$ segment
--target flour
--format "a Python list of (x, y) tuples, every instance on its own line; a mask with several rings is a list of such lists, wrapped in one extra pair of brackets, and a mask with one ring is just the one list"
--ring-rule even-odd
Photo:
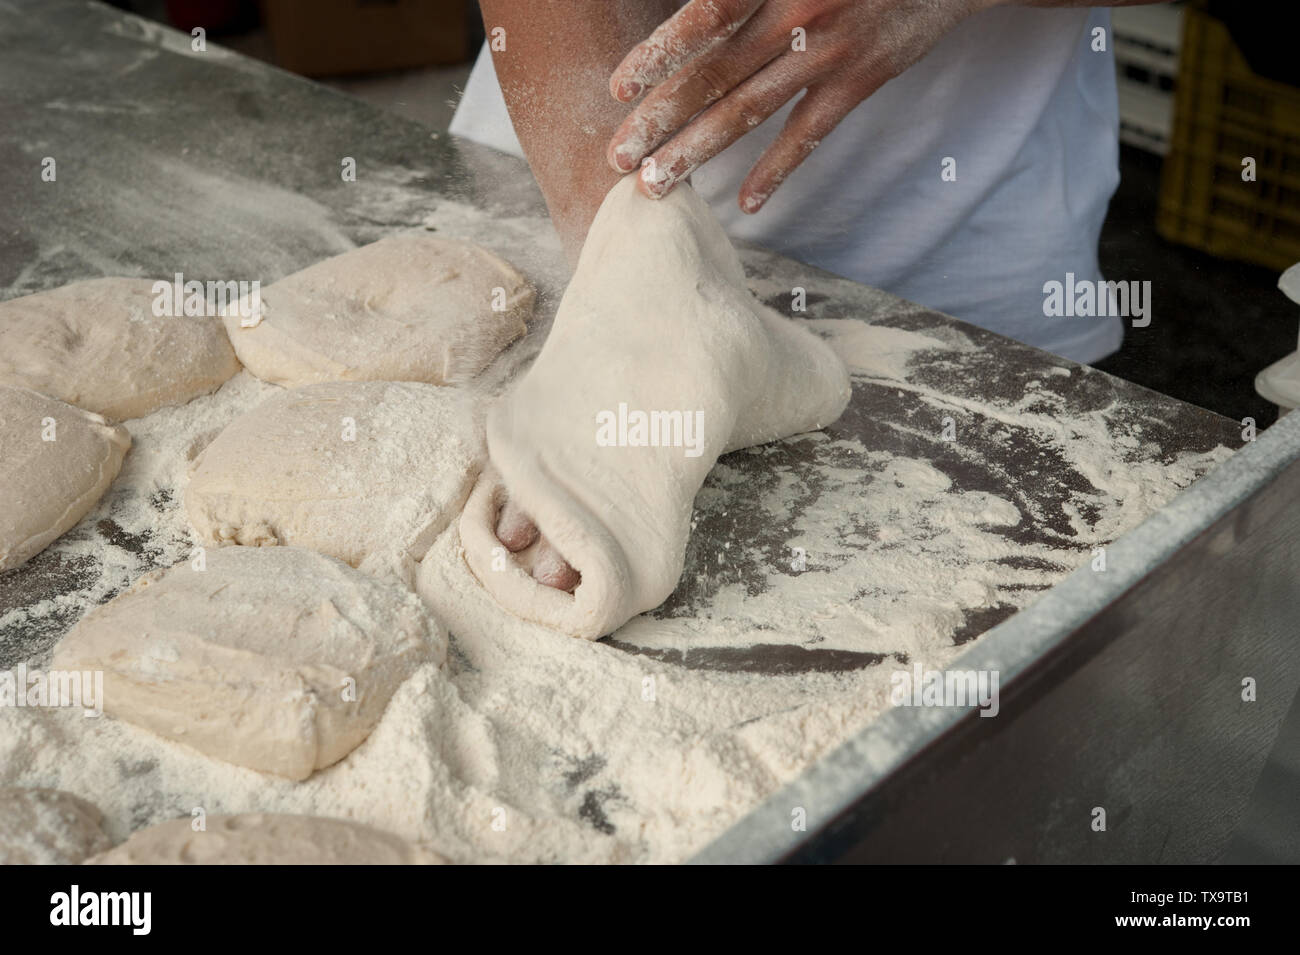
[[(986, 490), (961, 490), (932, 463), (867, 447), (852, 438), (813, 434), (723, 457), (696, 501), (695, 531), (682, 584), (663, 609), (636, 618), (605, 642), (577, 641), (503, 615), (464, 564), (454, 523), (423, 558), (439, 586), (426, 589), (453, 638), (445, 668), (424, 665), (399, 688), (371, 736), (344, 760), (297, 784), (220, 762), (112, 718), (86, 719), (71, 710), (0, 709), (0, 785), (53, 786), (86, 798), (105, 813), (104, 830), (119, 842), (136, 829), (191, 813), (281, 812), (349, 818), (425, 844), (453, 861), (671, 862), (687, 858), (772, 792), (885, 711), (891, 671), (915, 664), (941, 669), (961, 654), (971, 619), (1020, 607), (1090, 557), (1088, 546), (1132, 526), (1184, 484), (1228, 455), (1225, 449), (1162, 463), (1131, 461), (1122, 444), (1141, 443), (1141, 424), (1109, 438), (1106, 410), (1053, 419), (1051, 395), (1030, 395), (976, 409), (1005, 423), (1008, 437), (1038, 433), (1113, 490), (1069, 496), (1081, 537), (1029, 548), (1006, 537), (1005, 528), (1026, 518), (1024, 500)], [(0, 632), (9, 633), (58, 616), (72, 619), (129, 583), (147, 562), (172, 563), (187, 556), (193, 543), (179, 507), (186, 463), (229, 420), (280, 390), (241, 372), (215, 394), (127, 423), (135, 442), (117, 484), (95, 512), (50, 549), (62, 560), (85, 560), (89, 587), (0, 617)], [(979, 350), (961, 339), (827, 321), (816, 326), (833, 341), (854, 340), (868, 353), (858, 385), (887, 385), (960, 411), (959, 403), (917, 383), (916, 359), (971, 360)], [(747, 514), (778, 529), (745, 540), (734, 527)], [(792, 570), (793, 548), (803, 548), (805, 570)], [(93, 531), (104, 520), (118, 528), (106, 539)], [(800, 467), (796, 456), (811, 453), (816, 466)]]
[[(422, 666), (398, 688), (372, 734), (342, 761), (297, 784), (215, 760), (109, 717), (89, 719), (74, 711), (0, 708), (0, 784), (61, 788), (97, 805), (111, 839), (193, 811), (297, 813), (351, 819), (427, 845), (452, 861), (669, 862), (683, 860), (885, 710), (894, 669), (947, 667), (978, 635), (1035, 598), (1231, 453), (1225, 448), (1174, 456), (1160, 453), (1161, 425), (1107, 399), (1082, 412), (1057, 391), (1094, 372), (1044, 363), (1025, 388), (975, 399), (952, 383), (988, 380), (999, 358), (952, 326), (895, 328), (829, 318), (808, 323), (854, 368), (857, 398), (840, 426), (721, 457), (696, 499), (683, 579), (667, 602), (597, 644), (574, 640), (502, 615), (465, 566), (454, 521), (423, 559), (441, 591), (426, 589), (452, 635), (445, 667)], [(88, 609), (110, 598), (148, 570), (188, 559), (196, 544), (181, 506), (189, 463), (226, 425), (282, 390), (241, 371), (211, 395), (125, 423), (134, 441), (118, 479), (87, 517), (23, 568), (0, 579), (0, 668), (47, 666), (52, 646)], [(471, 401), (491, 398), (537, 351), (563, 280), (563, 255), (546, 220), (489, 215), (467, 204), (438, 199), (435, 209), (410, 199), (409, 173), (361, 177), (354, 193), (377, 220), (481, 243), (519, 267), (539, 288), (540, 323), (469, 387)], [(351, 246), (325, 210), (263, 191), (259, 198), (317, 237), (320, 258)], [(975, 457), (965, 438), (973, 428), (993, 453), (974, 484), (954, 467)], [(802, 279), (761, 278), (750, 282), (764, 300), (778, 305)], [(902, 410), (879, 421), (853, 419), (863, 400), (889, 395)], [(940, 447), (937, 428), (945, 415), (954, 419), (958, 441)], [(267, 281), (301, 266), (270, 255)], [(23, 276), (24, 291), (48, 286), (39, 269)], [(258, 255), (279, 236), (245, 236)], [(417, 567), (367, 568), (412, 580)], [(855, 285), (855, 311), (875, 303)], [(818, 292), (833, 292), (837, 280), (816, 276)]]
[(183, 864), (218, 865), (370, 865), (442, 864), (445, 860), (379, 830), (335, 819), (286, 815), (247, 814), (236, 816), (206, 816), (203, 830), (195, 832), (190, 818), (177, 819), (136, 833), (126, 843), (86, 861), (93, 865), (160, 865)]
[(39, 789), (0, 789), (0, 865), (61, 864), (77, 864), (91, 854), (107, 850), (112, 844), (99, 827), (100, 815), (96, 808), (69, 794)]
[[(827, 334), (833, 346), (850, 367), (873, 378), (887, 380), (942, 413), (952, 414), (954, 426), (978, 418), (983, 427), (993, 426), (998, 442), (1013, 456), (1030, 437), (1052, 451), (1092, 485), (1093, 495), (1065, 503), (1073, 543), (1090, 547), (1110, 542), (1169, 500), (1172, 489), (1183, 489), (1210, 467), (1227, 459), (1231, 452), (1223, 446), (1206, 453), (1183, 452), (1170, 458), (1158, 453), (1158, 444), (1144, 438), (1144, 424), (1115, 403), (1082, 413), (1071, 412), (1064, 396), (1047, 385), (1053, 379), (1097, 372), (1066, 367), (1044, 367), (1041, 379), (1028, 382), (1023, 395), (1010, 401), (994, 403), (956, 397), (940, 385), (922, 383), (907, 374), (909, 363), (923, 353), (933, 369), (955, 373), (962, 369), (962, 358), (982, 352), (955, 328), (939, 329), (933, 335), (835, 320), (811, 320), (810, 326)], [(1051, 475), (1029, 463), (1022, 470), (1022, 480), (1051, 480)], [(1029, 506), (1027, 516), (1037, 523), (1050, 523), (1050, 516)]]

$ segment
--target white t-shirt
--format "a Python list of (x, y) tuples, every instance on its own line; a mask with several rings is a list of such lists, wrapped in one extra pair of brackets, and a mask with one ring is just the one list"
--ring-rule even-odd
[[(1080, 362), (1094, 362), (1118, 348), (1124, 331), (1118, 317), (1047, 317), (1045, 283), (1101, 281), (1096, 246), (1109, 199), (1118, 181), (1118, 114), (1108, 10), (1007, 8), (990, 9), (959, 24), (927, 56), (855, 109), (753, 217), (740, 212), (735, 196), (748, 170), (779, 132), (789, 111), (789, 105), (693, 174), (693, 186), (707, 199), (730, 234)], [(473, 69), (450, 130), (459, 135), (522, 156), (486, 49)], [(1093, 52), (1095, 28), (1105, 29), (1105, 52)], [(956, 181), (945, 181), (944, 169), (955, 169)]]

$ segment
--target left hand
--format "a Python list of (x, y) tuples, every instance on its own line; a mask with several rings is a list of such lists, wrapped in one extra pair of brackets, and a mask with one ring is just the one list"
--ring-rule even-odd
[[(744, 212), (755, 213), (787, 177), (853, 108), (928, 52), (945, 33), (964, 18), (1001, 0), (693, 0), (630, 52), (610, 77), (610, 90), (614, 98), (628, 103), (647, 89), (651, 90), (617, 130), (606, 152), (612, 167), (625, 174), (643, 165), (639, 187), (648, 197), (658, 198), (806, 89), (807, 93), (792, 110), (780, 135), (754, 165), (741, 187), (737, 201)], [(798, 27), (805, 31), (802, 44), (796, 41)]]

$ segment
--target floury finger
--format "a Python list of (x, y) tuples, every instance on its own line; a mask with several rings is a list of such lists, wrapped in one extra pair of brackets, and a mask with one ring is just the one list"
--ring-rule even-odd
[(692, 0), (629, 53), (615, 70), (610, 79), (610, 90), (615, 99), (625, 102), (635, 99), (645, 88), (657, 85), (691, 59), (711, 50), (740, 29), (765, 0)]

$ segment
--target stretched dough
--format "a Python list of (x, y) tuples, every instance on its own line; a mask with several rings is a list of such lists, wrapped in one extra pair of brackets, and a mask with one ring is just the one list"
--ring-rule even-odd
[(0, 382), (29, 388), (116, 421), (144, 416), (164, 406), (181, 404), (216, 389), (239, 370), (239, 364), (218, 317), (153, 315), (154, 280), (110, 277), (88, 280), (0, 303), (0, 337), (5, 343), (0, 355)]
[(310, 548), (356, 566), (373, 553), (383, 550), (419, 559), (435, 537), (461, 509), (484, 455), (481, 416), (472, 399), (458, 390), (419, 383), (327, 382), (279, 393), (228, 426), (196, 459), (185, 495), (186, 510), (201, 539), (210, 543), (252, 545), (288, 544)]
[(420, 845), (410, 843), (382, 830), (342, 819), (256, 813), (239, 815), (219, 815), (206, 817), (204, 830), (195, 832), (191, 818), (175, 819), (134, 833), (124, 844), (87, 860), (88, 865), (328, 865), (332, 864), (381, 865), (444, 864), (446, 860)]
[(125, 428), (109, 424), (101, 416), (23, 388), (0, 384), (0, 571), (19, 566), (77, 523), (97, 502), (117, 474), (132, 440)]
[(107, 850), (112, 843), (100, 827), (102, 815), (96, 807), (72, 794), (51, 789), (0, 788), (0, 865), (77, 864), (94, 854)]
[(363, 741), (380, 719), (394, 691), (425, 660), (445, 660), (446, 636), (413, 594), (398, 585), (373, 579), (333, 559), (300, 548), (230, 548), (207, 551), (199, 565), (194, 560), (144, 575), (130, 589), (84, 616), (55, 649), (54, 669), (104, 671), (104, 711), (225, 761), (297, 780), (339, 760)]
[[(475, 486), (458, 526), (467, 561), (477, 578), (506, 609), (526, 619), (575, 636), (597, 639), (639, 613), (657, 606), (675, 589), (683, 567), (694, 498), (720, 453), (826, 426), (840, 416), (850, 396), (849, 376), (842, 362), (821, 339), (757, 302), (747, 289), (739, 258), (706, 204), (686, 185), (657, 202), (640, 196), (630, 175), (613, 186), (598, 212), (547, 341), (528, 373), (488, 412), (487, 441), (492, 464)], [(506, 560), (495, 532), (496, 516), (508, 491), (548, 539), (583, 576), (573, 595), (540, 585), (527, 573), (527, 553)], [(634, 413), (661, 416), (656, 427), (636, 429)], [(681, 412), (682, 430), (670, 423), (670, 412)], [(683, 429), (699, 421), (698, 434)]]
[(231, 314), (225, 318), (227, 332), (241, 362), (257, 377), (289, 387), (330, 380), (388, 380), (449, 384), (469, 379), (485, 368), (504, 347), (525, 333), (536, 295), (521, 274), (498, 256), (472, 243), (425, 236), (396, 236), (338, 255), (293, 274), (261, 290), (261, 322)]

